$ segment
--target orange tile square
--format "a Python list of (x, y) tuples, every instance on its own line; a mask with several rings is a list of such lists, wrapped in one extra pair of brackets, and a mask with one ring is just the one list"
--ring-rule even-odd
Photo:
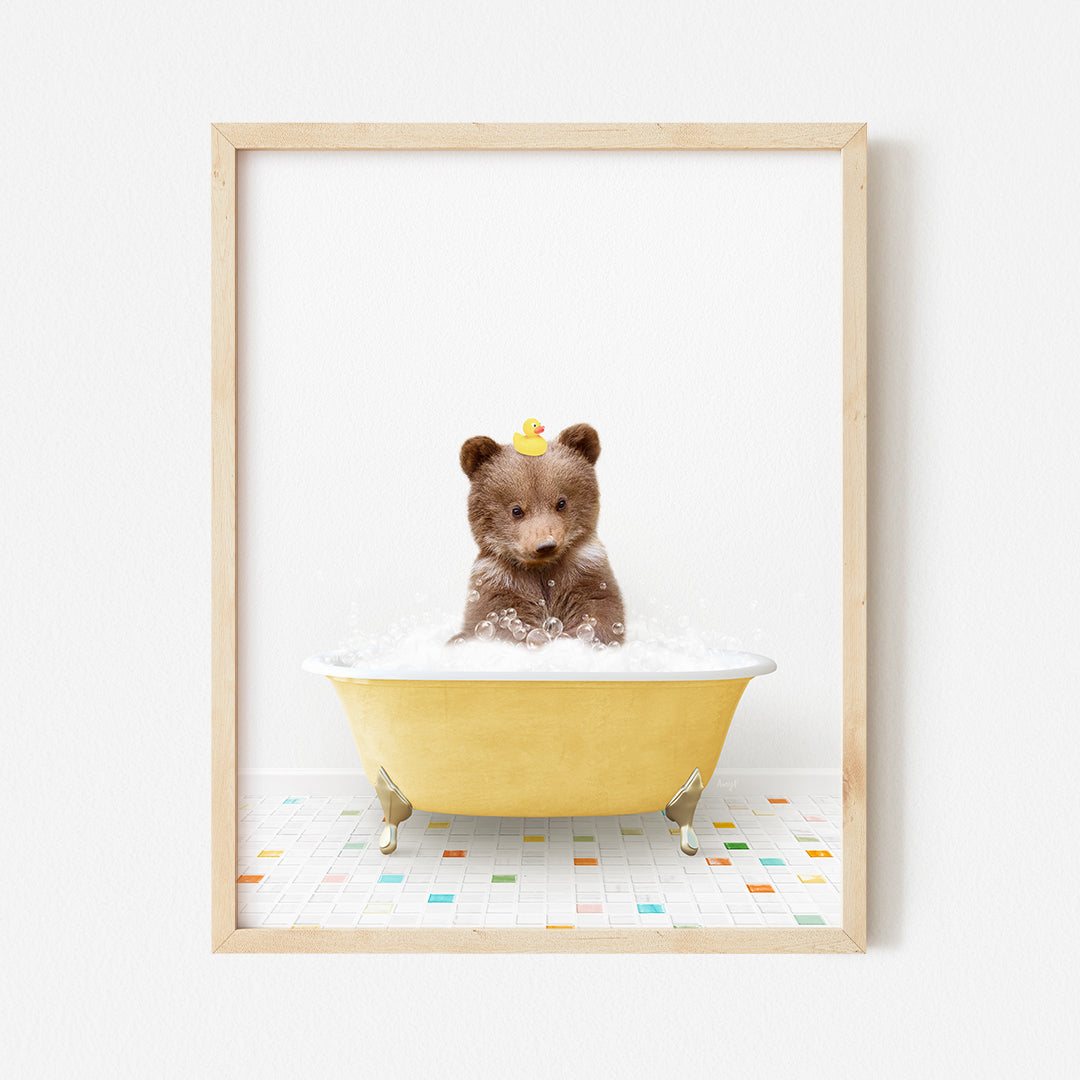
[(523, 835), (523, 841), (528, 842), (545, 842), (546, 837), (542, 835)]
[(574, 865), (579, 866), (598, 866), (598, 859), (596, 858), (578, 857), (580, 858), (574, 858)]
[(767, 801), (772, 804), (788, 804), (789, 800), (786, 798), (769, 798)]
[(575, 925), (571, 924), (547, 924), (545, 929), (573, 929)]
[(706, 864), (711, 865), (728, 866), (732, 865), (729, 858), (712, 857), (706, 859)]
[(444, 850), (443, 855), (444, 858), (462, 858), (466, 857), (466, 850)]
[(766, 884), (748, 884), (747, 887), (750, 892), (755, 893), (775, 893), (773, 886)]
[(807, 855), (811, 857), (832, 857), (831, 852), (824, 850), (807, 850)]
[(265, 875), (242, 875), (237, 878), (238, 883), (258, 883), (262, 881)]

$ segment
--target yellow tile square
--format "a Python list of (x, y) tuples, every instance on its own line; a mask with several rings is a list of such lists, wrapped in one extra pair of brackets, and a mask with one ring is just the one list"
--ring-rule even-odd
[(272, 857), (274, 858), (282, 856), (285, 852), (282, 850), (264, 850), (260, 852), (258, 857)]
[(541, 842), (545, 841), (546, 837), (542, 835), (527, 835), (523, 837), (523, 841), (528, 842)]
[(822, 884), (826, 883), (826, 879), (821, 875), (802, 875), (798, 875), (800, 881), (805, 884)]
[(713, 822), (713, 826), (716, 828), (727, 829), (734, 829), (736, 825), (732, 822)]

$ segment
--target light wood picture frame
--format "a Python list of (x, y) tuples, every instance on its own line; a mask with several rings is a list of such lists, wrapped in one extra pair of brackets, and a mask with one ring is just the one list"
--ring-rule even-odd
[[(844, 952), (866, 950), (867, 504), (867, 129), (860, 123), (736, 124), (545, 124), (258, 124), (212, 124), (212, 220), (212, 584), (211, 945), (213, 952)], [(842, 927), (664, 928), (542, 930), (502, 928), (255, 929), (238, 927), (237, 904), (237, 153), (264, 150), (708, 150), (835, 151), (840, 154), (842, 214), (842, 416), (842, 652)]]

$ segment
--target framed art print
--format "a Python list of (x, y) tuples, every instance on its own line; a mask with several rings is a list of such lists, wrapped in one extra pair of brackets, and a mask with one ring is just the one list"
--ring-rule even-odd
[[(866, 126), (861, 124), (434, 124), (217, 124), (212, 127), (213, 666), (212, 949), (223, 952), (862, 952), (866, 944)], [(796, 783), (820, 772), (824, 787)]]

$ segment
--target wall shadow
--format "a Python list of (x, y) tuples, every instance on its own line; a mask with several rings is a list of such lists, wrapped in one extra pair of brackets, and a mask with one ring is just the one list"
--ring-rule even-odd
[(921, 238), (916, 214), (917, 154), (913, 144), (892, 140), (871, 140), (868, 155), (868, 697), (867, 767), (868, 812), (867, 861), (868, 947), (899, 947), (903, 938), (904, 887), (905, 731), (907, 725), (906, 692), (908, 672), (910, 545), (910, 504), (913, 402), (914, 282)]

